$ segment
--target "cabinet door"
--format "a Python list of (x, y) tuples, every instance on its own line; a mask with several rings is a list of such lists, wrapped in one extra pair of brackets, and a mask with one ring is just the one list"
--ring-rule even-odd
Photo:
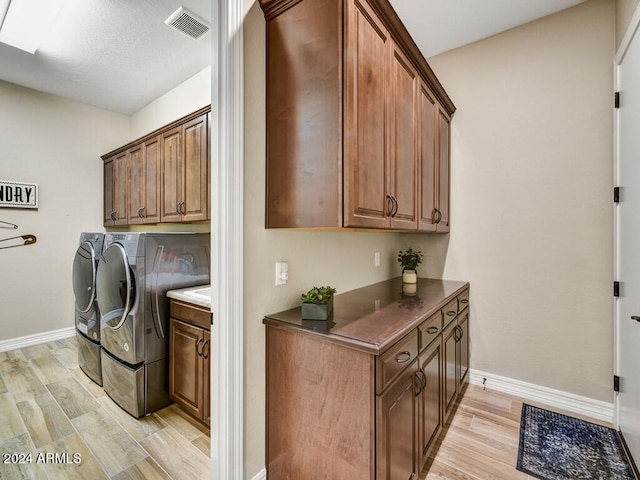
[(450, 118), (442, 108), (438, 108), (438, 203), (437, 208), (439, 212), (437, 223), (437, 232), (448, 232), (450, 227), (449, 210), (449, 205), (450, 197), (449, 193), (450, 175)]
[(444, 417), (446, 421), (451, 413), (457, 399), (458, 393), (457, 368), (457, 322), (450, 323), (443, 333), (443, 356), (444, 364), (443, 368), (444, 410)]
[(443, 354), (442, 340), (439, 336), (419, 357), (420, 379), (422, 383), (421, 391), (418, 397), (418, 411), (419, 415), (418, 426), (418, 451), (420, 460), (418, 472), (422, 471), (428, 459), (430, 451), (437, 440), (443, 427), (443, 411), (441, 401), (442, 386)]
[(418, 361), (414, 361), (388, 389), (381, 396), (377, 397), (378, 406), (377, 457), (377, 478), (389, 480), (409, 480), (417, 478), (418, 455), (416, 449), (416, 436), (417, 408), (416, 393), (420, 387), (417, 372)]
[(203, 333), (204, 344), (203, 345), (203, 396), (202, 405), (203, 415), (202, 420), (208, 425), (210, 425), (210, 371), (211, 351), (210, 332), (205, 330)]
[(144, 145), (143, 155), (144, 175), (144, 202), (141, 206), (141, 214), (143, 223), (158, 223), (160, 220), (160, 202), (161, 180), (160, 174), (161, 168), (161, 139), (159, 136), (147, 141)]
[(145, 191), (145, 183), (144, 179), (145, 175), (144, 158), (144, 145), (138, 145), (128, 150), (127, 155), (127, 160), (129, 168), (129, 173), (130, 179), (128, 197), (128, 211), (127, 215), (129, 224), (139, 224), (143, 222), (140, 212), (144, 205)]
[(390, 69), (389, 123), (388, 134), (390, 150), (389, 159), (389, 192), (392, 197), (393, 209), (390, 216), (390, 224), (391, 228), (410, 229), (415, 230), (417, 226), (417, 201), (416, 190), (418, 170), (417, 166), (417, 122), (418, 104), (417, 99), (419, 78), (414, 67), (397, 46), (393, 42)]
[(195, 417), (203, 419), (203, 393), (204, 389), (203, 374), (202, 348), (204, 341), (203, 336), (204, 330), (175, 319), (171, 317), (170, 322), (170, 398)]
[(127, 152), (124, 152), (115, 156), (113, 164), (114, 192), (113, 203), (114, 216), (115, 220), (114, 225), (126, 225), (128, 221), (127, 216), (127, 201), (128, 179), (127, 156)]
[(207, 115), (203, 115), (184, 125), (183, 135), (184, 151), (182, 158), (183, 164), (181, 170), (183, 175), (180, 194), (177, 198), (184, 203), (179, 207), (183, 215), (182, 221), (198, 221), (207, 219), (208, 205), (208, 190), (210, 182), (209, 169), (209, 156), (207, 140), (208, 136)]
[(387, 161), (388, 156), (386, 132), (390, 38), (382, 23), (365, 0), (348, 0), (347, 6), (346, 61), (345, 123), (346, 133), (345, 138), (344, 199), (345, 205), (344, 226), (384, 228), (389, 226), (388, 215), (391, 211), (391, 204), (388, 198)]
[(161, 222), (179, 222), (182, 218), (179, 210), (182, 192), (182, 156), (183, 148), (182, 127), (176, 127), (163, 134), (161, 146), (162, 154), (162, 185)]
[(418, 177), (419, 215), (419, 231), (436, 231), (436, 221), (437, 216), (435, 211), (436, 205), (437, 183), (436, 178), (436, 122), (439, 109), (434, 97), (426, 85), (421, 82), (419, 96), (419, 109), (420, 113), (419, 124), (419, 173)]
[(458, 378), (460, 387), (464, 382), (468, 381), (469, 361), (469, 311), (468, 309), (460, 315), (458, 319), (458, 332), (459, 343), (458, 341), (459, 358), (458, 362), (459, 368)]
[(115, 220), (114, 217), (115, 213), (113, 209), (114, 201), (114, 161), (112, 157), (104, 162), (103, 179), (103, 223), (105, 227), (114, 225)]

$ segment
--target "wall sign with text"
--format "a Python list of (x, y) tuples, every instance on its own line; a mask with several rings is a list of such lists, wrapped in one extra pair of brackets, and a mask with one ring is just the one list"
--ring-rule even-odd
[(38, 185), (33, 183), (0, 180), (0, 207), (29, 208), (38, 208)]

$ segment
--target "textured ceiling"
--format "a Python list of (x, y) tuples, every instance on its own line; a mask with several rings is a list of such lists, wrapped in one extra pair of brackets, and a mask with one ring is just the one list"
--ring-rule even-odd
[[(0, 43), (0, 79), (13, 83), (126, 114), (132, 114), (210, 64), (211, 33), (196, 41), (166, 26), (163, 21), (181, 5), (210, 21), (211, 0), (69, 0), (47, 34), (44, 42), (34, 56)], [(426, 57), (470, 43), (577, 4), (583, 0), (390, 0)]]
[(163, 21), (181, 5), (210, 21), (210, 0), (69, 0), (54, 23), (37, 53), (33, 55), (0, 43), (0, 79), (45, 92), (77, 100), (126, 114), (131, 114), (209, 65), (211, 33), (195, 40), (165, 25)]

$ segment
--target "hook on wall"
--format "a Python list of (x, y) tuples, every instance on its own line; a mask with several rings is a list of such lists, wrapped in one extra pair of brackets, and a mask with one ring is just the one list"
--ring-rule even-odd
[[(0, 225), (0, 228), (13, 229), (18, 229), (18, 225), (8, 222), (0, 220), (0, 224), (4, 224), (4, 225)], [(5, 225), (9, 225), (7, 226), (3, 226)]]

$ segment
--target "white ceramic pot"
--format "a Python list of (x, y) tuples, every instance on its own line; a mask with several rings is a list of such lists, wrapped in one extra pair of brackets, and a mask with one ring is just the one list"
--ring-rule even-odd
[(413, 284), (417, 283), (417, 272), (414, 270), (404, 270), (402, 275), (403, 283)]

